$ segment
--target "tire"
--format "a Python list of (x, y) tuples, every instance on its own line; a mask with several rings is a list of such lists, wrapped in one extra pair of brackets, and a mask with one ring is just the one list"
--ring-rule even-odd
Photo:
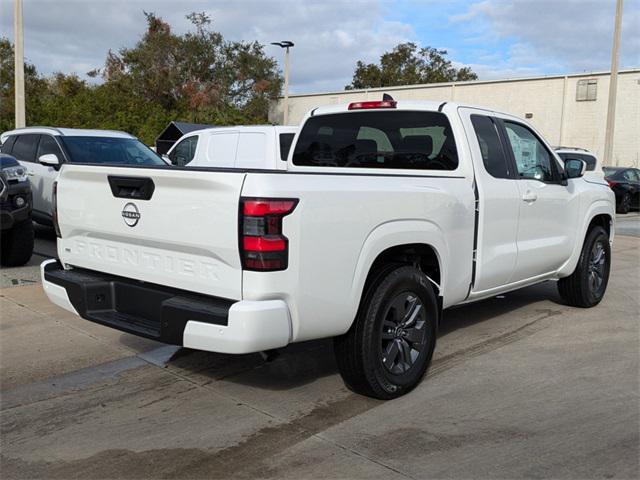
[(568, 305), (576, 307), (587, 308), (597, 305), (602, 299), (606, 291), (609, 278), (611, 262), (611, 254), (609, 238), (605, 230), (601, 227), (593, 227), (587, 234), (576, 268), (571, 275), (558, 281), (558, 289), (561, 296)]
[(631, 196), (629, 193), (625, 193), (621, 198), (620, 201), (617, 206), (616, 211), (618, 213), (622, 214), (626, 214), (630, 211), (631, 205)]
[(34, 230), (32, 220), (28, 220), (15, 224), (12, 228), (1, 233), (0, 246), (0, 265), (9, 267), (18, 266), (26, 264), (31, 258), (34, 246)]
[(426, 276), (415, 267), (392, 265), (378, 273), (366, 290), (355, 321), (347, 333), (334, 339), (334, 347), (338, 368), (348, 388), (357, 393), (384, 400), (396, 398), (410, 391), (420, 383), (431, 361), (436, 341), (438, 314), (438, 306), (434, 289)]

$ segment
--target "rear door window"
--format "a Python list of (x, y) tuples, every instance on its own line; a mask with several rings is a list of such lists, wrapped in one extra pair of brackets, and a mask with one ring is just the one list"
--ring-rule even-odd
[(447, 117), (439, 112), (407, 111), (371, 111), (324, 115), (313, 117), (307, 120), (296, 144), (293, 156), (293, 164), (301, 166), (322, 166), (354, 168), (401, 169), (424, 170), (455, 170), (459, 164), (454, 136)]
[(19, 160), (29, 162), (35, 162), (38, 143), (40, 138), (40, 134), (21, 134), (23, 135), (18, 135), (12, 149), (12, 155)]
[(484, 166), (487, 172), (495, 178), (510, 178), (511, 174), (508, 161), (501, 143), (496, 126), (493, 121), (489, 117), (481, 115), (471, 115), (471, 120), (476, 134), (482, 157)]

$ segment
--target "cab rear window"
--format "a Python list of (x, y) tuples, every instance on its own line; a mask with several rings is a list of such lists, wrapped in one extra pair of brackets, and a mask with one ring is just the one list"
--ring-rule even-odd
[(383, 112), (355, 112), (317, 116), (309, 118), (302, 129), (293, 154), (293, 165), (305, 166), (392, 169), (433, 170), (455, 170), (458, 165), (458, 157), (453, 132), (446, 116), (438, 112), (408, 111), (385, 111)]

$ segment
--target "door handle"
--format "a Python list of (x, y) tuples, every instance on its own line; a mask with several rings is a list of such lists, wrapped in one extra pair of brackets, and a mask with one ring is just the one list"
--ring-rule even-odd
[(536, 201), (538, 197), (537, 196), (534, 192), (528, 191), (523, 195), (522, 200), (527, 203), (532, 203)]

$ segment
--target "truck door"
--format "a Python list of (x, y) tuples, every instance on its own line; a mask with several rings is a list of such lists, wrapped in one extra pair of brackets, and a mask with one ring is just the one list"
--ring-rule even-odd
[(460, 114), (466, 130), (473, 160), (478, 202), (475, 272), (473, 282), (473, 292), (479, 292), (502, 286), (509, 283), (515, 269), (518, 254), (517, 247), (518, 218), (521, 200), (514, 169), (508, 156), (507, 147), (499, 134), (499, 125), (496, 119), (491, 117), (491, 112), (461, 107)]
[(531, 128), (515, 121), (504, 119), (502, 130), (517, 172), (518, 179), (517, 184), (520, 196), (520, 209), (517, 239), (518, 255), (516, 269), (512, 281), (524, 280), (555, 271), (569, 258), (573, 249), (579, 214), (579, 199), (575, 191), (575, 182), (563, 181), (559, 164), (550, 150)]

